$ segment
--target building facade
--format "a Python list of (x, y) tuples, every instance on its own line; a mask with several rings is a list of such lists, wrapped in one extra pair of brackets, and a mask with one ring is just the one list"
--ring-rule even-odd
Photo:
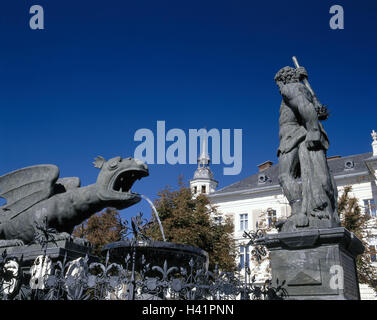
[[(273, 227), (273, 220), (284, 219), (290, 215), (290, 207), (283, 193), (278, 181), (278, 164), (274, 165), (270, 160), (258, 166), (258, 172), (242, 180), (220, 189), (216, 190), (217, 184), (209, 167), (209, 158), (204, 144), (202, 153), (198, 161), (198, 168), (195, 172), (194, 177), (189, 183), (195, 197), (199, 192), (207, 194), (212, 204), (217, 206), (219, 213), (232, 219), (235, 228), (234, 236), (239, 248), (238, 261), (242, 268), (248, 265), (257, 276), (257, 281), (264, 282), (269, 276), (269, 262), (267, 258), (259, 265), (250, 261), (251, 255), (251, 248), (247, 246), (248, 240), (243, 237), (244, 231), (253, 232), (260, 228), (266, 229), (270, 232), (277, 232)], [(375, 227), (377, 218), (376, 208), (377, 200), (377, 133), (372, 131), (372, 152), (368, 152), (344, 157), (338, 156), (328, 158), (328, 164), (331, 172), (334, 176), (338, 189), (339, 197), (342, 193), (345, 186), (352, 185), (352, 195), (357, 198), (364, 213), (370, 215), (371, 231), (372, 237), (368, 244), (377, 250), (377, 231)], [(372, 289), (362, 284), (360, 288), (362, 299), (377, 299)], [(372, 255), (371, 259), (377, 267), (376, 255)]]

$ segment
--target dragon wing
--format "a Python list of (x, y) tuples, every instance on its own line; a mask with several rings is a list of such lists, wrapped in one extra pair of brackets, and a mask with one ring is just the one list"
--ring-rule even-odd
[(54, 191), (54, 186), (59, 176), (59, 170), (57, 166), (53, 165), (38, 165), (24, 168), (11, 172), (0, 177), (0, 197), (6, 199), (6, 204), (0, 207), (0, 223), (14, 218), (37, 203), (50, 197)]

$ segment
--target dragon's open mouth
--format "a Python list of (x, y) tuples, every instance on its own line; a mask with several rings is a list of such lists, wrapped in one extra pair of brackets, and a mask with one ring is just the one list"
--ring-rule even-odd
[(128, 171), (124, 171), (118, 175), (113, 184), (113, 190), (120, 192), (126, 193), (131, 192), (131, 189), (136, 180), (139, 180), (144, 177), (149, 175), (146, 171), (138, 170), (126, 170)]

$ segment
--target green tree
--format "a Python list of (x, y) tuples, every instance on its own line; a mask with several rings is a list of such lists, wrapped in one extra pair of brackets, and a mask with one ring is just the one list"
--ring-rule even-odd
[(359, 282), (367, 284), (377, 292), (377, 268), (372, 266), (371, 255), (375, 254), (374, 249), (369, 246), (368, 241), (370, 234), (369, 230), (373, 227), (376, 228), (376, 223), (371, 217), (363, 213), (361, 208), (358, 203), (358, 199), (351, 195), (352, 190), (352, 186), (346, 186), (343, 193), (338, 202), (338, 211), (343, 227), (352, 232), (361, 240), (365, 248), (364, 253), (358, 256), (356, 262)]
[(121, 240), (122, 238), (122, 230), (124, 230), (125, 226), (121, 218), (119, 213), (116, 209), (112, 208), (108, 208), (103, 211), (92, 216), (84, 223), (76, 227), (73, 233), (74, 236), (87, 239), (93, 246), (93, 254), (99, 255), (103, 246), (109, 243)]
[[(219, 216), (215, 207), (211, 205), (209, 199), (204, 195), (193, 198), (190, 188), (185, 187), (180, 176), (178, 190), (172, 190), (169, 186), (158, 193), (159, 198), (154, 202), (162, 224), (167, 242), (177, 243), (194, 246), (202, 249), (208, 252), (210, 265), (208, 266), (211, 270), (217, 264), (221, 270), (231, 271), (236, 269), (235, 256), (235, 244), (233, 238), (233, 224), (229, 218), (221, 222), (221, 223), (214, 221), (213, 217)], [(153, 220), (145, 234), (155, 240), (162, 240), (162, 236), (157, 222)]]

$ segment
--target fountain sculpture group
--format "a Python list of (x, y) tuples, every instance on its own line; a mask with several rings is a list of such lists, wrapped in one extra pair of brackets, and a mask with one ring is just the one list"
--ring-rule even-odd
[[(289, 218), (276, 224), (279, 232), (255, 240), (255, 245), (265, 245), (270, 251), (273, 283), (284, 281), (289, 299), (360, 299), (355, 262), (356, 256), (364, 251), (359, 239), (341, 226), (337, 211), (337, 187), (328, 167), (326, 157), (329, 141), (321, 122), (328, 117), (327, 108), (320, 103), (308, 82), (308, 75), (294, 57), (296, 68), (284, 67), (274, 76), (282, 97), (280, 112), (280, 143), (278, 151), (279, 163), (279, 181), (292, 210)], [(107, 161), (101, 157), (97, 157), (93, 165), (100, 170), (96, 183), (80, 188), (80, 178), (59, 178), (59, 169), (53, 165), (38, 165), (17, 170), (0, 177), (0, 197), (6, 198), (6, 204), (0, 207), (0, 248), (3, 252), (2, 270), (0, 276), (6, 277), (4, 270), (13, 274), (18, 282), (2, 281), (9, 286), (5, 291), (10, 295), (17, 291), (22, 283), (28, 280), (31, 288), (44, 288), (36, 274), (52, 267), (50, 263), (67, 259), (80, 261), (68, 267), (69, 273), (80, 275), (89, 260), (97, 266), (98, 257), (91, 255), (90, 245), (86, 240), (73, 237), (71, 233), (74, 227), (105, 207), (124, 209), (140, 201), (141, 195), (130, 192), (135, 181), (149, 175), (148, 168), (143, 162), (135, 159), (116, 157)], [(137, 237), (133, 239), (110, 244), (105, 247), (108, 256), (119, 263), (133, 261), (132, 267), (141, 270), (145, 265), (135, 263), (146, 259), (165, 260), (165, 264), (175, 265), (177, 269), (185, 270), (193, 266), (194, 260), (204, 266), (204, 273), (208, 264), (208, 254), (201, 249), (165, 242), (159, 242)], [(137, 281), (132, 276), (128, 286), (128, 297), (134, 298), (130, 289)], [(154, 276), (152, 271), (171, 272), (157, 267), (149, 270), (149, 275)], [(133, 229), (137, 228), (139, 224), (133, 221)], [(16, 263), (23, 260), (22, 268)], [(63, 273), (67, 272), (60, 262)], [(10, 255), (13, 259), (3, 260)], [(153, 286), (149, 280), (148, 285)]]

